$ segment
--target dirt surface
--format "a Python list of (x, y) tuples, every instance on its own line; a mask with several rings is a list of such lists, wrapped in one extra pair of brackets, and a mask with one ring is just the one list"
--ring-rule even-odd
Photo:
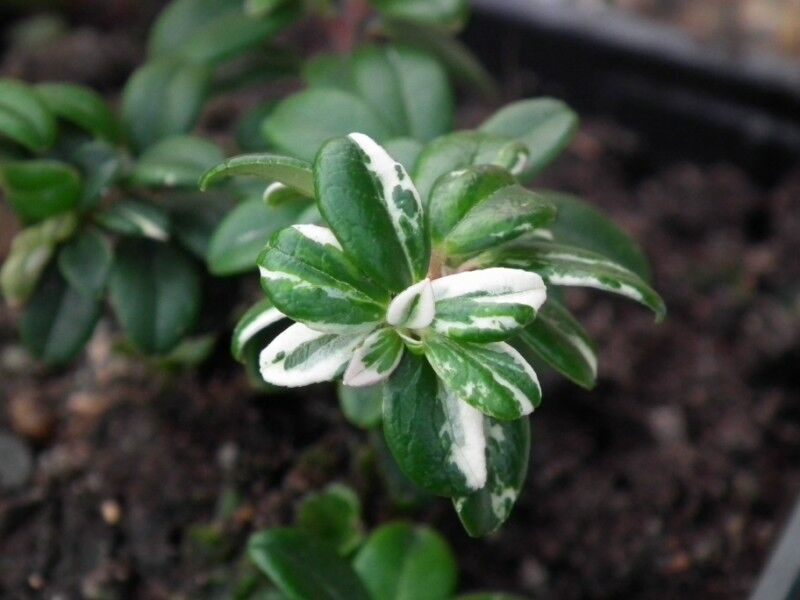
[(800, 261), (800, 170), (772, 189), (757, 189), (741, 171), (724, 165), (652, 164), (640, 139), (610, 122), (588, 121), (571, 149), (542, 179), (541, 186), (577, 193), (610, 213), (644, 244), (671, 314), (658, 326), (644, 309), (597, 294), (578, 292), (569, 299), (601, 347), (600, 383), (591, 394), (543, 372), (544, 403), (533, 419), (534, 443), (530, 475), (517, 509), (503, 530), (488, 540), (469, 540), (445, 500), (435, 500), (413, 510), (399, 510), (389, 500), (365, 434), (345, 424), (330, 388), (321, 386), (290, 395), (268, 396), (254, 392), (223, 347), (199, 374), (165, 375), (113, 351), (117, 333), (104, 322), (84, 358), (69, 371), (48, 373), (31, 363), (17, 343), (14, 314), (4, 305), (0, 311), (0, 440), (7, 445), (0, 497), (0, 598), (206, 598), (214, 584), (235, 580), (236, 558), (252, 530), (292, 522), (296, 502), (303, 494), (336, 479), (353, 485), (363, 497), (370, 526), (403, 514), (432, 523), (446, 534), (457, 552), (464, 590), (503, 589), (542, 599), (613, 598), (737, 598), (747, 594), (800, 488), (800, 373)]

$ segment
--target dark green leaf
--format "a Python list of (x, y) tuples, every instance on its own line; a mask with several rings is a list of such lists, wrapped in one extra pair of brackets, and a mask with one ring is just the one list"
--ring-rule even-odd
[(72, 156), (82, 175), (84, 183), (78, 206), (79, 210), (88, 210), (94, 208), (117, 180), (121, 172), (122, 157), (114, 148), (102, 141), (91, 141), (81, 145)]
[(301, 193), (309, 198), (314, 198), (315, 190), (311, 164), (302, 160), (289, 157), (271, 154), (251, 154), (234, 157), (215, 166), (204, 173), (200, 182), (201, 189), (205, 190), (211, 185), (225, 178), (233, 176), (250, 176), (259, 178), (269, 182), (279, 182)]
[(96, 298), (86, 295), (70, 286), (53, 265), (45, 274), (24, 314), (21, 326), (21, 334), (23, 342), (33, 355), (47, 364), (60, 365), (69, 362), (80, 352), (91, 335), (101, 312), (101, 305)]
[(281, 150), (305, 160), (312, 160), (325, 142), (331, 139), (343, 136), (355, 131), (361, 132), (379, 141), (391, 138), (391, 130), (365, 101), (352, 94), (337, 89), (309, 89), (291, 96), (279, 104), (263, 123), (263, 133), (272, 144)]
[(594, 346), (583, 328), (564, 306), (549, 297), (535, 319), (517, 339), (516, 346), (526, 355), (525, 349), (532, 351), (559, 372), (586, 389), (592, 389), (596, 383), (597, 369), (597, 358)]
[(569, 144), (577, 133), (579, 121), (577, 115), (562, 101), (550, 98), (540, 98), (520, 101), (504, 107), (482, 124), (481, 129), (487, 132), (517, 139), (526, 145), (529, 151), (527, 163), (520, 173), (520, 179), (524, 182), (530, 181), (555, 159)]
[(486, 486), (470, 495), (454, 499), (454, 505), (467, 532), (474, 537), (482, 537), (495, 531), (508, 519), (527, 475), (530, 450), (530, 424), (527, 418), (504, 422), (486, 418), (484, 425), (486, 436), (486, 454), (488, 474)]
[(114, 114), (104, 99), (96, 92), (89, 88), (69, 83), (43, 83), (36, 86), (35, 90), (51, 113), (97, 136), (110, 142), (118, 142), (120, 131), (120, 126)]
[(40, 152), (52, 146), (56, 137), (56, 123), (54, 117), (33, 89), (21, 82), (8, 79), (0, 79), (0, 136), (5, 137), (17, 143), (34, 152)]
[(61, 248), (58, 258), (58, 264), (62, 275), (71, 287), (90, 297), (99, 297), (105, 286), (110, 269), (113, 256), (111, 244), (105, 237), (91, 229), (85, 229)]
[(118, 318), (128, 336), (135, 345), (144, 352), (161, 354), (170, 351), (192, 328), (199, 314), (201, 289), (199, 276), (195, 264), (179, 250), (171, 246), (145, 239), (131, 238), (122, 241), (118, 247), (109, 282), (111, 303)]
[(147, 186), (184, 187), (196, 188), (202, 175), (210, 168), (224, 160), (224, 154), (214, 143), (194, 136), (174, 136), (162, 140), (145, 150), (137, 162), (131, 175), (131, 184)]
[(315, 165), (315, 180), (320, 211), (344, 249), (355, 263), (368, 275), (391, 291), (400, 292), (426, 276), (430, 258), (430, 240), (419, 197), (413, 183), (401, 165), (392, 160), (383, 149), (367, 137), (358, 133), (328, 142), (318, 155)]
[(220, 276), (233, 275), (256, 270), (256, 262), (259, 254), (275, 232), (297, 222), (301, 213), (305, 207), (300, 204), (290, 203), (275, 207), (266, 206), (260, 198), (255, 198), (242, 203), (229, 213), (221, 223), (211, 239), (208, 252), (208, 266), (212, 274)]
[(337, 555), (334, 548), (295, 529), (274, 529), (253, 535), (248, 545), (248, 555), (261, 571), (271, 579), (281, 591), (293, 600), (373, 600), (349, 564)]
[(160, 207), (142, 202), (127, 200), (122, 200), (95, 214), (95, 221), (103, 227), (112, 232), (130, 236), (139, 236), (161, 241), (169, 240), (170, 232), (170, 226), (169, 215)]
[(565, 194), (545, 190), (542, 194), (555, 204), (558, 211), (558, 217), (551, 228), (555, 239), (559, 242), (584, 248), (608, 257), (637, 274), (647, 282), (651, 282), (651, 271), (646, 257), (636, 242), (623, 230), (599, 210), (578, 198)]
[(449, 600), (455, 591), (457, 576), (457, 570), (454, 556), (446, 541), (436, 532), (427, 527), (398, 522), (384, 525), (372, 533), (354, 559), (354, 567), (369, 591), (373, 600)]
[(414, 180), (426, 206), (432, 188), (440, 177), (453, 171), (460, 170), (477, 165), (494, 165), (507, 170), (514, 174), (524, 164), (528, 154), (527, 148), (520, 143), (510, 139), (476, 131), (464, 131), (443, 136), (435, 140), (426, 147), (419, 157), (414, 169)]
[(337, 390), (340, 406), (345, 416), (351, 423), (360, 428), (369, 429), (379, 426), (382, 420), (383, 400), (383, 383), (364, 387), (351, 387), (338, 384)]
[(194, 126), (208, 94), (211, 74), (207, 67), (175, 59), (163, 59), (147, 63), (135, 72), (128, 81), (123, 93), (122, 110), (123, 121), (127, 128), (136, 147), (140, 150), (164, 138), (190, 131)]
[(361, 520), (361, 505), (357, 495), (351, 488), (338, 484), (332, 484), (320, 493), (310, 495), (304, 498), (298, 510), (297, 526), (306, 533), (328, 543), (335, 548), (340, 555), (347, 556), (356, 549), (363, 539), (363, 526)]
[(76, 206), (81, 193), (81, 181), (79, 173), (68, 164), (59, 161), (42, 159), (28, 161), (8, 162), (0, 165), (0, 185), (5, 193), (10, 204), (25, 222), (36, 222), (69, 210)]

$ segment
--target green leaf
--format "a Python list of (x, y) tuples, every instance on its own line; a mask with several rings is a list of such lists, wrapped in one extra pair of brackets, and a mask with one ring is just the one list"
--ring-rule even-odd
[(7, 79), (0, 79), (0, 136), (7, 138), (23, 146), (33, 152), (41, 152), (54, 144), (56, 137), (56, 125), (55, 118), (32, 88), (19, 81)]
[(460, 595), (454, 600), (529, 600), (521, 596), (499, 592), (486, 592), (482, 593), (473, 593)]
[(225, 178), (233, 176), (253, 176), (269, 182), (279, 182), (312, 199), (315, 197), (314, 182), (311, 163), (290, 157), (271, 154), (249, 154), (235, 157), (215, 166), (203, 174), (200, 184), (201, 190), (205, 190), (211, 185)]
[(364, 537), (361, 519), (361, 505), (358, 497), (352, 489), (340, 484), (331, 484), (322, 492), (310, 495), (304, 498), (298, 510), (297, 523), (298, 528), (309, 535), (326, 542), (335, 548), (340, 555), (347, 556), (359, 546)]
[(296, 323), (277, 336), (262, 352), (259, 358), (261, 376), (266, 382), (276, 386), (297, 387), (334, 380), (343, 373), (355, 350), (363, 341), (368, 333), (336, 335), (311, 329), (301, 323)]
[(343, 136), (355, 131), (361, 132), (379, 141), (392, 137), (390, 129), (366, 102), (353, 94), (334, 89), (309, 89), (293, 95), (282, 101), (265, 120), (262, 126), (263, 133), (272, 144), (281, 150), (304, 160), (313, 160), (318, 151), (326, 141)]
[(520, 172), (520, 179), (524, 182), (530, 181), (552, 162), (569, 144), (577, 133), (579, 121), (577, 115), (562, 101), (550, 98), (540, 98), (515, 102), (502, 108), (481, 125), (481, 130), (494, 134), (516, 138), (527, 146), (529, 153), (526, 165)]
[(383, 408), (383, 383), (365, 387), (351, 387), (341, 384), (337, 384), (337, 394), (342, 411), (349, 422), (357, 427), (365, 429), (371, 429), (379, 426), (382, 420)]
[(429, 334), (424, 337), (425, 355), (448, 390), (455, 396), (469, 403), (485, 414), (503, 420), (517, 419), (533, 411), (541, 399), (541, 392), (535, 372), (515, 349), (503, 342), (484, 344), (460, 343), (439, 335)]
[(495, 165), (516, 174), (525, 163), (529, 150), (522, 144), (514, 140), (477, 131), (465, 131), (446, 135), (436, 139), (426, 147), (420, 155), (414, 168), (413, 178), (426, 206), (432, 189), (440, 177), (451, 172), (478, 165)]
[(61, 276), (55, 267), (51, 267), (45, 273), (24, 314), (21, 325), (21, 335), (23, 343), (33, 355), (47, 364), (54, 365), (62, 365), (73, 359), (83, 348), (93, 331), (101, 311), (101, 306), (98, 300), (71, 287)]
[(147, 353), (164, 354), (174, 348), (195, 324), (200, 311), (200, 278), (194, 263), (175, 247), (145, 239), (129, 238), (119, 244), (112, 268), (109, 284), (111, 304), (123, 328), (130, 339), (139, 349)]
[(468, 533), (474, 537), (482, 537), (495, 531), (508, 519), (523, 485), (528, 469), (530, 449), (530, 427), (529, 420), (525, 418), (508, 422), (496, 421), (487, 417), (483, 423), (486, 437), (486, 458), (488, 473), (486, 486), (481, 489), (466, 496), (454, 499), (454, 505), (461, 521)]
[[(427, 142), (451, 129), (453, 115), (453, 98), (446, 74), (441, 66), (426, 53), (408, 47), (396, 46), (380, 47), (368, 46), (360, 49), (353, 57), (353, 79), (357, 94), (364, 99), (389, 127), (394, 136), (408, 136)], [(351, 131), (362, 131), (357, 128)]]
[(302, 68), (302, 77), (309, 87), (322, 88), (331, 88), (351, 93), (356, 93), (356, 87), (353, 75), (353, 64), (352, 57), (335, 53), (333, 54), (320, 54), (312, 57), (305, 61)]
[(355, 557), (353, 565), (369, 591), (373, 600), (449, 600), (455, 591), (457, 570), (454, 556), (446, 541), (436, 532), (427, 527), (398, 522), (384, 525), (373, 532)]
[(290, 203), (275, 207), (265, 205), (261, 198), (254, 198), (241, 203), (225, 217), (211, 238), (208, 253), (208, 266), (211, 273), (218, 276), (225, 276), (256, 271), (258, 256), (274, 233), (298, 221), (303, 210), (303, 205)]
[(253, 535), (248, 544), (248, 556), (265, 575), (284, 593), (293, 600), (373, 600), (347, 561), (337, 555), (335, 549), (323, 542), (319, 541), (296, 529), (274, 529)]
[(475, 266), (499, 266), (529, 270), (540, 274), (546, 283), (554, 285), (587, 287), (594, 288), (621, 295), (643, 304), (654, 311), (658, 322), (666, 315), (666, 307), (660, 296), (636, 274), (602, 255), (578, 248), (545, 241), (524, 240), (519, 243), (486, 252), (475, 259)]
[(253, 17), (262, 17), (274, 12), (277, 8), (292, 0), (244, 0), (244, 10), (247, 15)]
[(403, 167), (397, 163), (374, 141), (360, 133), (328, 142), (320, 152), (315, 163), (315, 180), (320, 211), (344, 249), (364, 272), (391, 291), (400, 292), (426, 276), (430, 260), (430, 241), (419, 197), (413, 183)]
[(170, 227), (176, 240), (185, 248), (202, 261), (207, 263), (210, 244), (212, 237), (220, 223), (228, 213), (230, 209), (227, 200), (223, 202), (206, 202), (212, 198), (202, 198), (198, 196), (190, 196), (188, 205), (178, 206), (170, 206)]
[(56, 214), (68, 211), (76, 206), (81, 193), (81, 181), (79, 173), (70, 165), (56, 160), (40, 159), (34, 160), (0, 163), (0, 185), (5, 193), (8, 201), (22, 220), (29, 223), (43, 220)]
[(62, 275), (71, 287), (90, 297), (100, 297), (107, 280), (113, 257), (111, 245), (107, 238), (91, 229), (85, 229), (61, 248), (58, 258), (58, 264)]
[(429, 326), (435, 317), (435, 307), (432, 287), (430, 279), (426, 279), (411, 286), (396, 296), (391, 302), (386, 312), (386, 322), (398, 329), (423, 329)]
[(466, 21), (469, 14), (469, 5), (467, 0), (371, 0), (377, 9), (389, 17), (443, 27), (450, 30), (458, 30)]
[(277, 103), (276, 101), (271, 101), (257, 106), (250, 110), (245, 112), (236, 125), (235, 135), (237, 144), (242, 151), (253, 153), (258, 152), (264, 152), (269, 149), (269, 145), (261, 131), (261, 125), (266, 118), (274, 109)]
[(403, 355), (404, 346), (402, 340), (392, 328), (382, 328), (370, 334), (355, 352), (343, 376), (343, 383), (348, 386), (361, 387), (374, 385), (383, 381), (394, 371)]
[(447, 392), (425, 359), (406, 352), (400, 364), (386, 384), (383, 405), (383, 423), (386, 442), (402, 472), (417, 485), (430, 493), (447, 496), (464, 495), (481, 488), (486, 482), (485, 441), (482, 425), (483, 415), (460, 399)]
[(557, 207), (558, 217), (551, 227), (554, 238), (560, 243), (576, 246), (604, 255), (637, 274), (650, 284), (652, 275), (646, 256), (635, 241), (613, 221), (592, 205), (568, 194), (548, 191), (539, 192)]
[(330, 230), (316, 225), (295, 225), (274, 235), (258, 259), (262, 287), (268, 294), (276, 308), (292, 319), (321, 331), (341, 333), (357, 330), (366, 331), (374, 329), (383, 319), (388, 301), (386, 293), (372, 284), (349, 259)]
[(165, 242), (170, 236), (170, 228), (169, 215), (160, 207), (142, 202), (130, 200), (122, 200), (95, 214), (94, 217), (96, 222), (103, 227), (112, 232), (128, 236), (142, 237)]
[(214, 143), (194, 136), (176, 136), (161, 140), (144, 151), (135, 166), (131, 175), (131, 183), (135, 185), (196, 188), (202, 175), (210, 168), (224, 159), (224, 154)]
[(287, 3), (263, 18), (255, 18), (244, 14), (242, 0), (175, 0), (162, 12), (151, 30), (148, 46), (149, 54), (153, 57), (179, 55), (199, 64), (217, 63), (240, 54), (273, 36), (290, 24), (300, 14), (294, 3)]
[(34, 88), (47, 108), (52, 114), (73, 124), (109, 142), (115, 142), (119, 140), (120, 126), (114, 114), (102, 96), (93, 90), (83, 86), (67, 83), (41, 83)]
[(275, 323), (286, 317), (276, 309), (268, 298), (264, 298), (247, 310), (237, 323), (232, 336), (231, 349), (231, 353), (237, 361), (243, 362), (244, 356), (244, 350), (247, 344), (252, 340), (260, 333)]
[(452, 339), (482, 343), (506, 340), (519, 332), (533, 320), (546, 298), (546, 290), (543, 281), (537, 274), (519, 270), (499, 268), (491, 268), (454, 274), (434, 280), (432, 285), (436, 316), (432, 326), (433, 330)]
[(22, 304), (30, 297), (51, 257), (56, 245), (71, 236), (77, 225), (77, 219), (74, 213), (65, 213), (24, 229), (13, 238), (9, 253), (0, 271), (0, 287), (7, 301), (11, 304)]
[(211, 80), (211, 71), (206, 67), (175, 59), (163, 59), (147, 63), (136, 71), (130, 78), (123, 92), (122, 109), (122, 118), (136, 147), (141, 150), (164, 138), (188, 132), (194, 127), (208, 94)]
[(73, 155), (73, 160), (78, 167), (83, 178), (82, 192), (77, 206), (81, 210), (88, 210), (94, 208), (118, 179), (122, 169), (122, 158), (115, 148), (102, 141), (93, 140), (80, 145)]
[(595, 386), (597, 373), (597, 360), (596, 351), (592, 342), (583, 328), (565, 307), (551, 298), (545, 304), (535, 319), (519, 336), (516, 344), (525, 355), (525, 349), (532, 351), (556, 370), (577, 384), (587, 389), (591, 389)]

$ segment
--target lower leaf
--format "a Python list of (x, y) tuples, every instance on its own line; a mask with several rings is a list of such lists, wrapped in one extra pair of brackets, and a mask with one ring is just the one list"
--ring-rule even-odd
[(454, 499), (454, 505), (461, 521), (470, 536), (479, 537), (487, 535), (498, 529), (509, 517), (524, 482), (528, 468), (530, 448), (530, 425), (528, 419), (524, 418), (509, 422), (497, 421), (487, 417), (484, 421), (484, 428), (487, 441), (486, 450), (486, 458), (488, 475), (486, 485), (481, 489), (471, 494)]

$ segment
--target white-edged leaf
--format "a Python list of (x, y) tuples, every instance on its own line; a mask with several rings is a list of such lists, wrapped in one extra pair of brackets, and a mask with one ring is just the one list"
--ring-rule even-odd
[(426, 276), (430, 258), (430, 241), (419, 196), (405, 169), (391, 158), (382, 147), (365, 135), (354, 133), (347, 137), (334, 139), (322, 147), (315, 164), (315, 180), (320, 211), (350, 257), (366, 274), (390, 291), (398, 293)]
[(503, 342), (479, 344), (465, 342), (461, 343), (437, 334), (427, 334), (424, 339), (425, 353), (433, 368), (448, 390), (457, 397), (469, 403), (485, 414), (503, 420), (512, 420), (531, 413), (541, 400), (541, 391), (535, 371), (514, 348)]
[(401, 338), (390, 328), (384, 328), (371, 333), (357, 349), (344, 374), (343, 381), (344, 385), (354, 387), (362, 387), (374, 385), (389, 377), (397, 366), (402, 356), (404, 347)]
[(485, 453), (486, 441), (483, 429), (484, 415), (448, 391), (425, 359), (407, 352), (400, 364), (385, 385), (383, 408), (383, 424), (386, 441), (401, 470), (418, 486), (434, 494), (448, 496), (460, 496), (469, 494), (483, 487), (487, 477)]
[(426, 279), (411, 286), (396, 296), (390, 304), (386, 314), (386, 321), (392, 326), (411, 329), (421, 329), (430, 325), (434, 318), (435, 309), (433, 291), (430, 279)]
[(490, 268), (451, 275), (433, 281), (432, 285), (436, 308), (436, 317), (433, 323), (434, 330), (451, 338), (482, 343), (508, 339), (531, 322), (546, 299), (546, 288), (541, 277), (535, 273), (517, 269), (499, 268)]
[(356, 329), (370, 330), (383, 320), (388, 300), (386, 293), (375, 286), (353, 265), (330, 230), (321, 226), (305, 224), (289, 227), (275, 234), (258, 260), (262, 286), (278, 309), (292, 319), (320, 330), (338, 333)]
[(583, 249), (531, 238), (486, 252), (475, 258), (473, 265), (478, 267), (499, 266), (529, 270), (540, 274), (546, 283), (559, 286), (573, 286), (594, 288), (624, 296), (645, 305), (655, 313), (657, 322), (662, 320), (666, 313), (666, 307), (661, 297), (648, 284), (632, 271), (601, 255)]
[(279, 310), (274, 307), (268, 298), (264, 298), (247, 310), (237, 323), (232, 336), (231, 347), (231, 352), (236, 360), (242, 362), (244, 357), (243, 352), (246, 345), (256, 336), (267, 328), (285, 317)]
[(285, 387), (296, 387), (333, 380), (341, 374), (356, 349), (363, 341), (367, 334), (341, 335), (322, 332), (314, 330), (301, 323), (296, 323), (277, 336), (261, 353), (259, 361), (262, 376), (267, 383)]

